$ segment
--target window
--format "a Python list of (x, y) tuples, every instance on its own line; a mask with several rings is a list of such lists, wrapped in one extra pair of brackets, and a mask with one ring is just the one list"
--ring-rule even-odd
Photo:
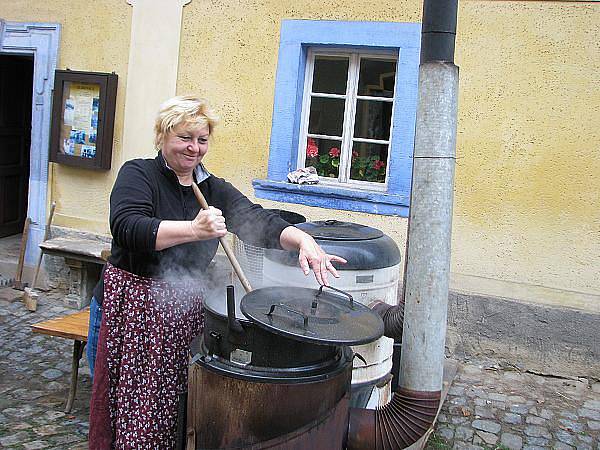
[(337, 183), (351, 185), (360, 188), (381, 190), (385, 188), (391, 131), (396, 65), (397, 61), (393, 54), (382, 55), (356, 52), (334, 52), (309, 49), (305, 83), (300, 144), (298, 152), (298, 167), (314, 166), (323, 183)]
[[(256, 196), (277, 201), (380, 214), (408, 216), (417, 97), (420, 44), (420, 23), (399, 23), (287, 20), (282, 22), (276, 82), (267, 179), (252, 180)], [(320, 182), (315, 185), (298, 185), (287, 182), (287, 174), (297, 168), (314, 165), (320, 174)]]

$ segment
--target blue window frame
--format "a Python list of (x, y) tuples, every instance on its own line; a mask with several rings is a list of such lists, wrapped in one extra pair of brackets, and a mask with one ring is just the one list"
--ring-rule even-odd
[[(287, 20), (282, 22), (271, 135), (268, 174), (266, 180), (253, 180), (256, 197), (277, 201), (379, 214), (407, 216), (410, 194), (417, 97), (421, 26), (417, 23), (350, 22), (330, 21)], [(397, 58), (393, 118), (387, 186), (384, 192), (340, 185), (300, 185), (287, 182), (287, 174), (297, 168), (307, 55), (310, 48), (316, 49), (339, 48), (361, 51), (381, 50), (394, 52)]]

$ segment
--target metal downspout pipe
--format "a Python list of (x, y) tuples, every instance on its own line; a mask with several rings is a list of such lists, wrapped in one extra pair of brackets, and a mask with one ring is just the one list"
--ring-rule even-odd
[(416, 125), (411, 196), (406, 254), (403, 313), (382, 308), (382, 316), (395, 317), (385, 330), (397, 334), (397, 322), (403, 319), (402, 348), (398, 378), (398, 388), (389, 404), (377, 410), (351, 409), (347, 449), (352, 450), (362, 449), (393, 450), (408, 447), (425, 434), (433, 422), (440, 402), (443, 374), (449, 280), (451, 230), (455, 161), (458, 85), (458, 67), (454, 65), (454, 43), (456, 31), (457, 0), (424, 0), (423, 11), (421, 57), (419, 72), (419, 96)]

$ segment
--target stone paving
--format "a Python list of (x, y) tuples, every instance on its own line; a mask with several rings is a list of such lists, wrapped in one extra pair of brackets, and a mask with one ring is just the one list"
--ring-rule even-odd
[(19, 297), (14, 297), (21, 292), (3, 288), (0, 297), (0, 448), (35, 450), (33, 449), (87, 449), (89, 403), (91, 384), (86, 359), (82, 357), (77, 395), (71, 413), (65, 414), (64, 409), (70, 381), (73, 341), (39, 334), (33, 334), (28, 327), (34, 323), (75, 311), (62, 305), (60, 298), (63, 294), (56, 292), (40, 295), (37, 311), (32, 313), (25, 309)]
[[(541, 376), (507, 367), (502, 368), (489, 362), (471, 362), (460, 364), (433, 435), (429, 439), (428, 448), (439, 450), (452, 448), (469, 450), (488, 449), (555, 449), (600, 450), (600, 383), (581, 379), (569, 379)], [(0, 448), (21, 449), (70, 449), (81, 450), (87, 448), (88, 419), (91, 384), (86, 359), (82, 357), (77, 396), (71, 413), (67, 414), (63, 411), (70, 381), (72, 341), (65, 339), (31, 333), (29, 326), (33, 323), (75, 311), (61, 304), (61, 291), (41, 293), (36, 313), (28, 312), (12, 290), (0, 288)]]
[(528, 450), (547, 449), (566, 450), (570, 449), (585, 450), (600, 450), (600, 383), (578, 378), (568, 379), (536, 375), (512, 366), (501, 367), (491, 362), (471, 362), (460, 365), (441, 412), (433, 436), (429, 441), (428, 449), (450, 448), (471, 450), (484, 449), (521, 449)]

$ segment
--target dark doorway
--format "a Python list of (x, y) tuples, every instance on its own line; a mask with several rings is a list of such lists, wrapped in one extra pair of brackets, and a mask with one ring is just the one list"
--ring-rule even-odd
[(31, 135), (31, 115), (33, 76), (33, 57), (10, 55), (0, 55), (0, 237), (21, 233), (27, 213)]

